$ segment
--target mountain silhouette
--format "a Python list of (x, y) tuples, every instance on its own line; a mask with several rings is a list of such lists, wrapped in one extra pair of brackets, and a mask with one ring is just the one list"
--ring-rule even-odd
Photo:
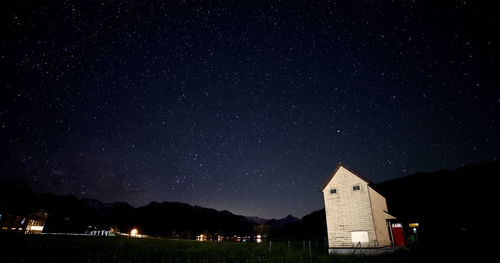
[(290, 215), (284, 218), (268, 220), (256, 217), (249, 218), (224, 211), (201, 207), (178, 202), (152, 202), (147, 205), (136, 208), (125, 202), (104, 203), (98, 200), (85, 198), (79, 199), (71, 195), (60, 196), (48, 193), (40, 194), (33, 191), (21, 179), (11, 182), (0, 181), (0, 213), (26, 216), (32, 212), (43, 210), (49, 214), (45, 225), (44, 232), (62, 233), (83, 233), (92, 230), (108, 230), (112, 228), (116, 231), (127, 233), (134, 228), (138, 229), (141, 234), (156, 236), (193, 239), (200, 234), (229, 236), (238, 235), (254, 235), (254, 225), (269, 224), (277, 228), (300, 220)]

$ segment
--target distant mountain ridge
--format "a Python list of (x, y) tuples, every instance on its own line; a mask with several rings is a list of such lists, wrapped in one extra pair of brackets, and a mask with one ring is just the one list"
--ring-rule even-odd
[(88, 206), (96, 213), (101, 216), (109, 216), (120, 211), (131, 211), (135, 208), (126, 202), (122, 202), (104, 203), (98, 200), (94, 199), (83, 198), (79, 200)]
[(266, 222), (270, 220), (271, 219), (266, 219), (255, 216), (245, 216), (249, 221), (257, 224), (265, 224)]
[(291, 240), (295, 239), (300, 240), (323, 240), (327, 234), (325, 209), (320, 209), (302, 217), (301, 219), (292, 223), (282, 225), (282, 226), (271, 230), (270, 236), (274, 239), (284, 239)]
[(247, 220), (256, 224), (263, 225), (267, 225), (272, 229), (276, 229), (288, 224), (298, 223), (296, 222), (300, 221), (300, 219), (292, 215), (288, 215), (284, 217), (278, 219), (272, 218), (274, 219), (266, 219), (258, 217), (252, 216), (246, 216)]
[(265, 219), (257, 217), (246, 217), (234, 214), (226, 210), (220, 211), (214, 209), (201, 207), (178, 202), (152, 202), (147, 205), (136, 208), (125, 202), (104, 203), (98, 200), (86, 198), (78, 199), (71, 195), (60, 196), (52, 194), (38, 194), (33, 191), (21, 179), (13, 182), (4, 182), (0, 180), (0, 213), (12, 213), (18, 215), (26, 215), (34, 211), (45, 210), (49, 215), (44, 232), (72, 232), (81, 233), (89, 230), (89, 228), (106, 230), (112, 227), (122, 232), (127, 232), (134, 228), (138, 228), (143, 234), (179, 238), (192, 238), (201, 233), (227, 235), (253, 235), (255, 225), (270, 224), (275, 228), (300, 220), (290, 215), (281, 219)]
[(295, 217), (291, 215), (287, 215), (286, 217), (279, 219), (271, 219), (264, 223), (270, 226), (271, 231), (275, 229), (277, 229), (284, 226), (285, 225), (292, 224), (296, 223), (300, 221), (300, 219)]

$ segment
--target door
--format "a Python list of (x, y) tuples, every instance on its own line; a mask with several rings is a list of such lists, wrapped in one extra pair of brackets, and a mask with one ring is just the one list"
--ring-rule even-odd
[(402, 225), (400, 224), (393, 224), (392, 227), (392, 232), (395, 246), (405, 246), (405, 240)]

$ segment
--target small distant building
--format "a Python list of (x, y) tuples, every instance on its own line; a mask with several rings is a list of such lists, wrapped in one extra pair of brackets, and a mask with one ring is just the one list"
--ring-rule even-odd
[(199, 234), (201, 235), (196, 236), (196, 240), (199, 241), (207, 241), (207, 235), (203, 234)]
[(24, 233), (29, 234), (41, 234), (43, 231), (47, 217), (47, 213), (43, 211), (38, 211), (40, 212), (35, 212), (30, 214), (27, 219), (27, 224)]
[(26, 215), (5, 214), (0, 216), (0, 231), (5, 232), (14, 232), (28, 234), (41, 234), (43, 231), (47, 217), (47, 213), (43, 211), (33, 212)]
[(352, 253), (359, 249), (365, 249), (370, 248), (370, 253), (381, 253), (380, 248), (388, 247), (393, 244), (391, 234), (391, 224), (387, 221), (395, 218), (388, 213), (385, 198), (371, 187), (371, 183), (360, 176), (340, 163), (335, 170), (323, 186), (321, 191), (324, 197), (328, 237), (329, 252), (339, 254)]

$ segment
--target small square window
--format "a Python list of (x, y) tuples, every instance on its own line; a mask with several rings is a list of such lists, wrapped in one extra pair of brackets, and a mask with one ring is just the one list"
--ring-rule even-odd
[(330, 194), (336, 194), (337, 193), (337, 189), (333, 188), (330, 189)]
[(359, 185), (355, 185), (354, 187), (353, 185), (353, 191), (356, 191), (360, 190), (360, 186)]

